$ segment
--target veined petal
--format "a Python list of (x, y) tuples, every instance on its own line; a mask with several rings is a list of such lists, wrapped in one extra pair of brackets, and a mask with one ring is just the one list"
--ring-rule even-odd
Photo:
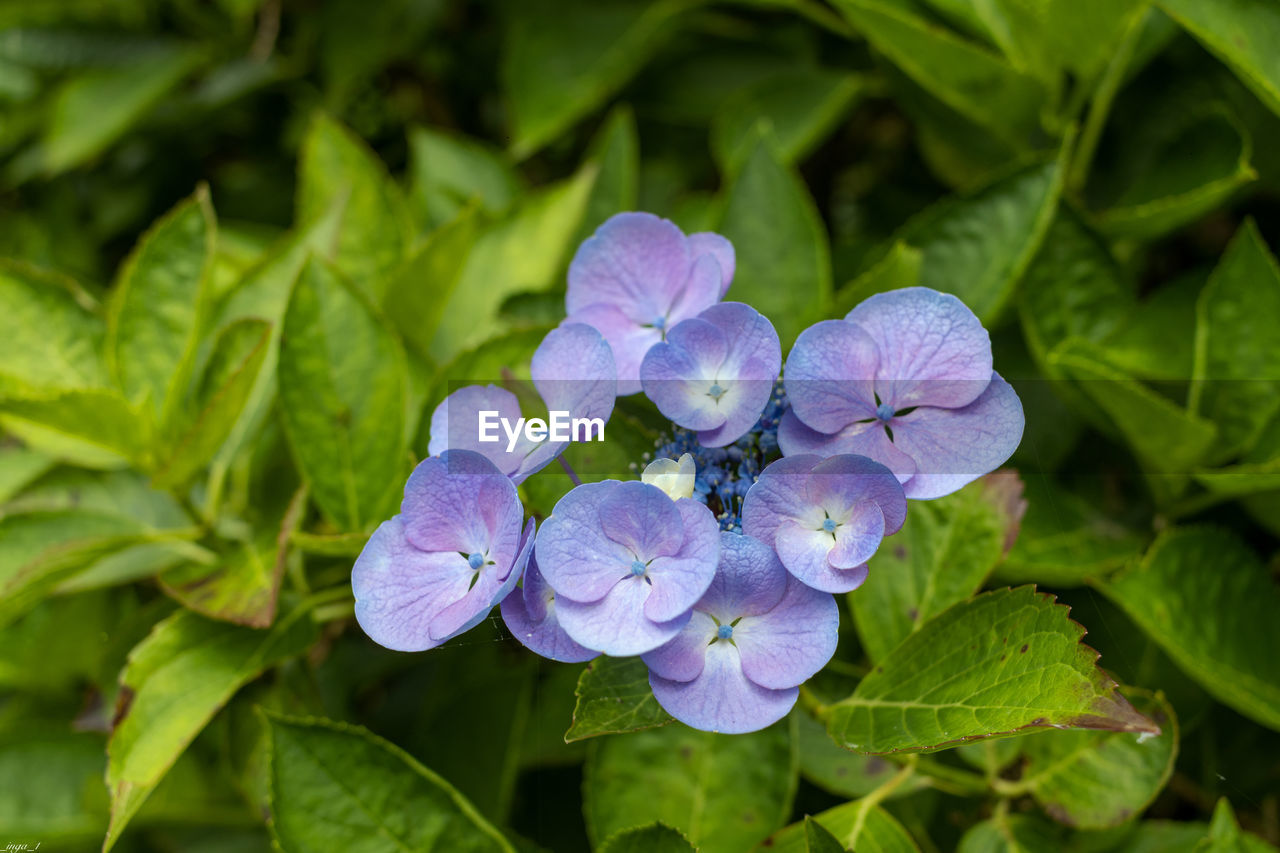
[(651, 672), (661, 677), (675, 681), (690, 681), (698, 677), (703, 671), (706, 650), (716, 636), (717, 626), (710, 616), (705, 613), (695, 610), (685, 627), (669, 642), (643, 655), (642, 659)]
[(797, 686), (816, 674), (833, 656), (837, 646), (839, 623), (839, 607), (832, 595), (818, 591), (791, 577), (782, 598), (767, 614), (743, 618), (734, 629), (733, 638), (738, 648), (744, 675), (758, 685), (772, 689), (783, 689)]
[(708, 647), (703, 672), (692, 681), (672, 681), (650, 673), (650, 684), (660, 705), (674, 717), (687, 725), (706, 731), (739, 734), (763, 729), (785, 716), (794, 705), (798, 695), (798, 689), (771, 690), (758, 685), (744, 675), (737, 649), (727, 642), (717, 642)]
[(874, 380), (882, 364), (876, 343), (861, 327), (841, 320), (821, 321), (803, 331), (798, 337), (786, 361), (784, 382), (793, 413), (809, 428), (826, 433), (835, 433), (856, 421), (875, 418), (877, 409), (874, 393)]
[(693, 607), (707, 590), (715, 574), (720, 558), (721, 539), (718, 524), (710, 510), (704, 505), (692, 499), (685, 498), (674, 502), (679, 515), (683, 538), (678, 551), (673, 554), (654, 558), (650, 564), (647, 577), (652, 583), (652, 590), (645, 604), (644, 613), (651, 621), (662, 622), (675, 618)]
[(557, 612), (560, 624), (574, 641), (587, 648), (597, 649), (610, 656), (627, 656), (644, 654), (672, 640), (690, 619), (691, 610), (667, 622), (654, 622), (643, 614), (644, 604), (652, 588), (642, 577), (633, 576), (620, 581), (600, 601), (584, 604), (563, 597), (557, 598)]
[[(603, 303), (616, 305), (627, 316), (639, 323), (649, 323), (666, 313), (666, 308), (673, 304), (686, 284), (693, 259), (684, 234), (671, 222), (648, 213), (629, 212), (615, 215), (605, 222), (578, 249), (569, 267), (566, 300), (567, 313), (572, 315), (590, 305)], [(719, 284), (719, 271), (717, 266), (717, 288)]]
[(698, 232), (688, 236), (687, 240), (690, 251), (695, 258), (705, 254), (710, 254), (716, 259), (721, 275), (720, 298), (724, 297), (730, 286), (735, 273), (736, 265), (735, 251), (731, 242), (721, 235), (711, 232)]
[(486, 456), (467, 450), (448, 450), (438, 457), (431, 457), (419, 463), (406, 484), (402, 510), (403, 525), (408, 541), (419, 550), (485, 554), (500, 565), (510, 565), (518, 551), (523, 511), (515, 486)]

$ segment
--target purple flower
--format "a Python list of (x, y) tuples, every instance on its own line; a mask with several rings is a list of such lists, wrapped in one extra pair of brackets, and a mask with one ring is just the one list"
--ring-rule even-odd
[(822, 321), (801, 333), (786, 361), (785, 386), (792, 409), (782, 420), (777, 438), (784, 453), (863, 454), (889, 467), (904, 485), (908, 498), (931, 499), (948, 494), (1000, 466), (1020, 443), (1025, 418), (1016, 392), (993, 370), (990, 338), (975, 315), (957, 297), (918, 286), (874, 295), (852, 310), (844, 320)]
[(659, 704), (681, 722), (698, 729), (738, 734), (762, 729), (785, 716), (797, 700), (798, 686), (818, 672), (835, 653), (840, 613), (833, 596), (813, 589), (790, 577), (770, 547), (754, 538), (727, 532), (721, 534), (721, 559), (714, 581), (696, 605), (692, 617), (675, 639), (642, 657), (650, 671), (650, 683)]
[(421, 462), (407, 481), (400, 514), (379, 526), (357, 559), (352, 574), (356, 619), (366, 633), (379, 644), (399, 652), (428, 650), (475, 626), (514, 588), (528, 560), (533, 540), (533, 519), (521, 530), (523, 512), (514, 483), (483, 456), (466, 450), (451, 450)]
[[(585, 324), (566, 324), (548, 333), (533, 356), (531, 366), (532, 381), (548, 410), (548, 418), (524, 421), (517, 395), (495, 385), (467, 386), (451, 394), (433, 411), (428, 452), (435, 456), (449, 449), (467, 449), (484, 455), (517, 484), (561, 455), (571, 442), (560, 438), (568, 435), (572, 441), (599, 436), (611, 414), (616, 396), (616, 371), (611, 349), (597, 330)], [(542, 441), (531, 441), (523, 425), (541, 419)]]
[(609, 480), (576, 487), (559, 501), (538, 532), (537, 545), (540, 571), (556, 595), (556, 615), (565, 632), (578, 644), (616, 657), (647, 652), (673, 638), (690, 618), (690, 610), (711, 583), (719, 557), (718, 524), (706, 506), (686, 497), (675, 501), (655, 485)]
[(748, 490), (742, 509), (742, 532), (773, 546), (786, 570), (806, 585), (825, 592), (846, 592), (857, 588), (867, 578), (867, 563), (885, 536), (899, 531), (906, 517), (906, 501), (902, 487), (890, 469), (866, 457), (849, 454), (826, 458), (808, 454), (781, 458), (764, 469), (756, 483)]
[(631, 212), (614, 215), (580, 246), (569, 268), (566, 301), (567, 323), (586, 323), (598, 329), (612, 347), (618, 370), (618, 394), (627, 395), (640, 391), (640, 364), (649, 348), (663, 339), (666, 330), (719, 302), (732, 280), (735, 264), (733, 246), (722, 236), (706, 232), (686, 236), (675, 224), (648, 213)]
[(770, 321), (754, 309), (742, 303), (730, 302), (714, 305), (695, 317), (683, 321), (670, 328), (665, 341), (653, 345), (644, 357), (639, 371), (643, 390), (663, 414), (679, 426), (698, 431), (698, 441), (706, 447), (720, 447), (738, 440), (756, 424), (770, 397), (781, 366), (780, 340)]
[(569, 637), (559, 623), (556, 613), (556, 596), (538, 569), (535, 550), (528, 563), (521, 588), (516, 590), (501, 602), (501, 614), (505, 624), (517, 640), (534, 652), (549, 659), (570, 663), (583, 662), (597, 657), (599, 653), (582, 646)]

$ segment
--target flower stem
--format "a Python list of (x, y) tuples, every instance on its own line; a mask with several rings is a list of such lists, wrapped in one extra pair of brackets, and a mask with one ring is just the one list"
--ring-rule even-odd
[(582, 482), (576, 473), (562, 455), (557, 457), (557, 459), (560, 465), (568, 475), (575, 486), (581, 486)]

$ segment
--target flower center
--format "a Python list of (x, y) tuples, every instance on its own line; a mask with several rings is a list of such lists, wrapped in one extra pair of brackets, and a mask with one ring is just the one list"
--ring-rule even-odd
[(733, 626), (729, 624), (721, 624), (718, 628), (717, 635), (718, 639), (727, 640), (732, 638), (733, 632)]
[(467, 557), (467, 561), (470, 568), (474, 570), (479, 570), (483, 565), (485, 561), (483, 555), (477, 552), (471, 554)]
[(716, 402), (726, 391), (726, 389), (722, 388), (718, 383), (713, 383), (707, 392)]
[(631, 566), (631, 572), (633, 576), (640, 576), (644, 575), (647, 568), (646, 564), (638, 560), (634, 560)]
[(666, 318), (659, 316), (653, 321), (651, 325), (656, 329), (660, 331), (664, 330), (667, 322)]
[(876, 412), (876, 417), (882, 421), (887, 421), (894, 417), (895, 411), (893, 407), (886, 403), (881, 402), (878, 406)]
[(838, 525), (834, 520), (828, 517), (822, 523), (822, 529), (828, 533), (834, 533), (836, 530)]

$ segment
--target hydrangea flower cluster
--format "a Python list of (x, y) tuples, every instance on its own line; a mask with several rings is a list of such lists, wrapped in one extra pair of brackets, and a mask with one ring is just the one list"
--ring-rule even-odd
[(990, 340), (978, 319), (956, 297), (919, 286), (872, 296), (840, 320), (822, 321), (801, 333), (783, 364), (780, 340), (770, 321), (746, 303), (724, 302), (736, 268), (733, 246), (718, 234), (685, 235), (672, 223), (647, 213), (624, 213), (610, 219), (580, 247), (569, 268), (565, 322), (545, 338), (530, 363), (535, 388), (547, 408), (607, 422), (618, 396), (642, 392), (673, 425), (636, 479), (578, 483), (540, 524), (525, 520), (517, 484), (564, 453), (568, 441), (522, 437), (506, 443), (479, 440), (482, 411), (520, 418), (516, 395), (496, 385), (463, 387), (450, 394), (432, 414), (429, 456), (409, 477), (400, 514), (378, 527), (355, 565), (352, 578), (358, 623), (377, 643), (403, 652), (430, 649), (478, 624), (496, 604), (510, 633), (533, 652), (557, 661), (581, 663), (598, 655), (641, 656), (657, 701), (678, 720), (700, 729), (733, 733), (758, 730), (784, 717), (796, 703), (799, 688), (835, 654), (840, 612), (833, 594), (852, 591), (865, 582), (871, 557), (905, 522), (908, 500), (947, 495), (1006, 461), (1020, 442), (1024, 417), (1015, 391), (993, 370)]

